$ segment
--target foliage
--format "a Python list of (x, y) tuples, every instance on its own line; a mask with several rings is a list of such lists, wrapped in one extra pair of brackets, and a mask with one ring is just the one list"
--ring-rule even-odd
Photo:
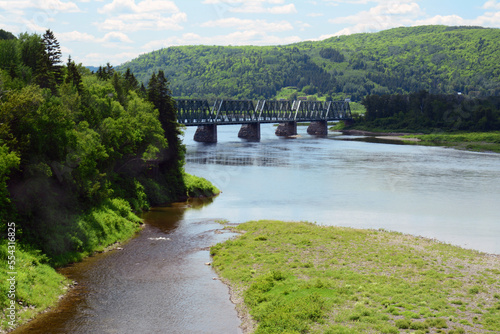
[(187, 194), (190, 198), (194, 198), (211, 197), (220, 193), (220, 190), (216, 188), (213, 184), (204, 178), (192, 175), (185, 173), (184, 176), (184, 183), (186, 184)]
[(0, 29), (0, 40), (16, 39), (15, 35), (14, 35), (11, 33), (2, 29)]
[(366, 114), (359, 120), (358, 125), (389, 130), (403, 130), (427, 132), (438, 131), (485, 131), (500, 130), (500, 97), (493, 97), (468, 99), (460, 95), (432, 95), (425, 91), (405, 95), (372, 95), (365, 97), (362, 103), (366, 108)]
[[(14, 152), (10, 151), (6, 145), (2, 145), (0, 140), (0, 222), (10, 221), (13, 217), (13, 209), (7, 187), (8, 176), (11, 170), (17, 168), (20, 160), (18, 155)], [(6, 225), (2, 224), (0, 230), (1, 233), (4, 234)]]
[(445, 331), (451, 333), (500, 331), (500, 316), (499, 297), (500, 285), (499, 259), (478, 252), (440, 243), (426, 239), (392, 232), (321, 226), (302, 222), (254, 221), (239, 225), (233, 229), (243, 233), (236, 238), (211, 247), (213, 266), (222, 277), (228, 280), (234, 291), (240, 291), (244, 302), (257, 326), (255, 333), (398, 333), (405, 329), (435, 332)]
[[(35, 284), (35, 279), (44, 285), (48, 268), (34, 264), (39, 258), (53, 266), (60, 266), (80, 259), (111, 244), (130, 238), (138, 229), (141, 221), (134, 213), (156, 205), (188, 198), (186, 182), (192, 195), (216, 190), (206, 181), (185, 174), (183, 169), (185, 149), (180, 140), (181, 129), (176, 120), (176, 111), (167, 80), (163, 73), (154, 74), (147, 91), (139, 85), (132, 72), (119, 73), (109, 64), (94, 74), (69, 59), (64, 66), (61, 61), (60, 46), (51, 30), (47, 30), (43, 36), (23, 34), (18, 39), (0, 40), (0, 219), (3, 232), (8, 221), (16, 222), (16, 242), (20, 249), (34, 249), (33, 266), (28, 265), (16, 268), (28, 276), (40, 269), (44, 274), (30, 276), (31, 288), (26, 285), (19, 288), (28, 295), (20, 300), (26, 308), (36, 304), (35, 311), (46, 307), (58, 298), (47, 291), (46, 301), (38, 304), (37, 297), (30, 295), (30, 290), (38, 292), (44, 287)], [(61, 288), (59, 278), (51, 278), (55, 287)], [(0, 241), (1, 245), (7, 234), (3, 233)]]
[[(16, 301), (15, 306), (17, 319), (15, 323), (23, 323), (34, 317), (34, 315), (56, 304), (59, 298), (65, 291), (65, 286), (69, 283), (67, 279), (46, 263), (48, 259), (39, 252), (18, 245), (15, 252), (16, 262)], [(0, 315), (0, 328), (10, 328), (7, 322), (11, 320), (6, 317), (8, 311), (7, 307), (10, 306), (10, 300), (5, 292), (9, 290), (8, 271), (3, 269), (0, 273), (0, 306), (3, 311)], [(0, 240), (0, 263), (7, 263), (8, 254), (7, 242), (4, 240)]]
[(170, 47), (145, 54), (118, 67), (119, 71), (131, 70), (141, 82), (147, 83), (152, 73), (162, 70), (171, 81), (172, 96), (188, 98), (207, 98), (266, 99), (276, 98), (283, 87), (296, 87), (299, 96), (314, 95), (319, 99), (327, 97), (333, 99), (350, 98), (357, 103), (370, 94), (405, 94), (426, 90), (434, 94), (449, 94), (459, 92), (471, 97), (496, 95), (500, 93), (498, 60), (496, 47), (500, 42), (500, 30), (474, 27), (420, 26), (397, 28), (379, 32), (336, 37), (321, 41), (305, 42), (282, 46), (227, 46), (186, 46)]

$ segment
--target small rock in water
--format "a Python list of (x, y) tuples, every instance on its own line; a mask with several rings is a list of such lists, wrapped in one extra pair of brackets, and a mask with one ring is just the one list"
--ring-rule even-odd
[(210, 266), (212, 264), (209, 262), (207, 262), (204, 264)]

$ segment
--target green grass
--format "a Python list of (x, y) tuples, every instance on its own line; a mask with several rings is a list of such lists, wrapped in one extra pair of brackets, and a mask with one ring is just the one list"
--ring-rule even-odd
[(184, 173), (184, 181), (186, 185), (187, 193), (188, 197), (195, 198), (212, 197), (219, 194), (220, 190), (216, 187), (209, 181), (204, 178), (189, 174)]
[(236, 238), (211, 247), (213, 266), (241, 300), (238, 309), (244, 314), (246, 309), (254, 324), (255, 333), (398, 333), (402, 332), (437, 333), (484, 333), (500, 331), (500, 301), (497, 297), (500, 291), (500, 258), (425, 239), (392, 232), (320, 226), (309, 223), (292, 223), (273, 221), (254, 221), (239, 225), (234, 229), (245, 232)]
[(365, 114), (366, 112), (366, 108), (361, 103), (357, 102), (350, 102), (349, 105), (350, 105), (351, 113), (352, 115), (359, 114)]
[[(47, 264), (47, 258), (38, 252), (27, 250), (19, 245), (16, 245), (15, 281), (15, 325), (24, 323), (39, 313), (57, 304), (59, 296), (63, 295), (69, 282), (64, 276), (57, 273), (51, 266)], [(0, 262), (2, 265), (0, 272), (0, 305), (2, 309), (0, 316), (0, 331), (11, 328), (8, 322), (12, 320), (6, 317), (9, 315), (10, 299), (8, 298), (10, 287), (7, 280), (12, 276), (8, 275), (7, 264), (7, 258), (9, 255), (6, 242), (0, 243)]]
[(480, 132), (458, 133), (444, 133), (420, 135), (412, 135), (407, 137), (417, 138), (421, 140), (420, 145), (443, 146), (476, 151), (488, 151), (500, 153), (500, 132)]
[[(16, 282), (16, 326), (24, 323), (46, 309), (57, 305), (60, 296), (65, 293), (69, 281), (63, 276), (57, 273), (54, 268), (78, 261), (91, 254), (105, 250), (110, 245), (128, 240), (140, 229), (141, 220), (131, 210), (129, 203), (122, 199), (117, 198), (104, 201), (102, 204), (75, 218), (77, 222), (70, 230), (58, 227), (46, 231), (51, 237), (47, 249), (60, 249), (61, 251), (49, 258), (38, 250), (31, 250), (20, 243), (16, 244), (15, 262)], [(8, 258), (9, 254), (6, 242), (2, 241), (0, 245), (0, 265), (2, 269), (0, 273), (0, 305), (3, 311), (0, 315), (0, 331), (9, 329), (8, 318), (6, 317), (10, 301), (7, 297), (10, 288), (7, 279)]]

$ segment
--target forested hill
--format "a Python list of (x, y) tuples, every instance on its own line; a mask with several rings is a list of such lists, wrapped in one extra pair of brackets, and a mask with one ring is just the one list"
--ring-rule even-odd
[(370, 94), (382, 94), (405, 93), (427, 90), (434, 94), (461, 92), (470, 96), (500, 95), (500, 70), (498, 48), (500, 44), (500, 29), (489, 29), (477, 27), (420, 26), (399, 28), (379, 32), (336, 37), (321, 41), (313, 41), (281, 46), (244, 46), (238, 47), (226, 46), (187, 46), (171, 47), (148, 53), (121, 65), (118, 69), (125, 71), (128, 67), (140, 81), (146, 81), (154, 71), (163, 70), (170, 82), (173, 96), (195, 98), (226, 97), (247, 99), (268, 98), (285, 98), (308, 95), (321, 99), (351, 97), (355, 102)]

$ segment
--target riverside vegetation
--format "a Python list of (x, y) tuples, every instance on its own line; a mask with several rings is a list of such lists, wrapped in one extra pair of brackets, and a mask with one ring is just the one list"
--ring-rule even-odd
[(467, 98), (461, 95), (429, 94), (426, 90), (405, 95), (398, 94), (394, 95), (370, 95), (363, 98), (362, 105), (366, 108), (363, 115), (354, 115), (356, 120), (354, 125), (347, 127), (340, 124), (331, 130), (344, 130), (348, 129), (367, 130), (373, 132), (390, 132), (419, 133), (419, 135), (405, 136), (409, 138), (416, 138), (420, 139), (419, 145), (438, 145), (471, 150), (500, 152), (500, 98), (495, 96), (476, 98)]
[[(43, 36), (23, 33), (18, 38), (1, 30), (0, 51), (0, 227), (0, 305), (2, 309), (0, 331), (12, 328), (6, 315), (12, 299), (15, 303), (16, 313), (15, 325), (21, 324), (47, 308), (54, 305), (70, 283), (53, 268), (82, 259), (115, 243), (127, 240), (139, 230), (141, 221), (136, 214), (152, 206), (185, 199), (189, 196), (210, 196), (219, 192), (208, 181), (186, 174), (183, 169), (185, 149), (179, 137), (182, 130), (176, 120), (175, 104), (170, 95), (169, 84), (161, 70), (152, 74), (147, 88), (139, 84), (130, 70), (122, 75), (109, 65), (96, 74), (68, 59), (66, 65), (62, 64), (60, 46), (53, 33), (48, 29)], [(14, 255), (16, 260), (10, 272), (15, 272), (15, 297), (8, 296), (10, 285), (6, 268)], [(7, 224), (15, 224), (15, 247), (15, 253), (7, 247)]]
[(380, 230), (364, 230), (336, 227), (326, 227), (304, 222), (252, 221), (231, 228), (240, 236), (211, 247), (214, 268), (231, 287), (240, 315), (244, 316), (245, 332), (268, 333), (498, 333), (500, 329), (500, 257), (437, 242), (429, 239)]

